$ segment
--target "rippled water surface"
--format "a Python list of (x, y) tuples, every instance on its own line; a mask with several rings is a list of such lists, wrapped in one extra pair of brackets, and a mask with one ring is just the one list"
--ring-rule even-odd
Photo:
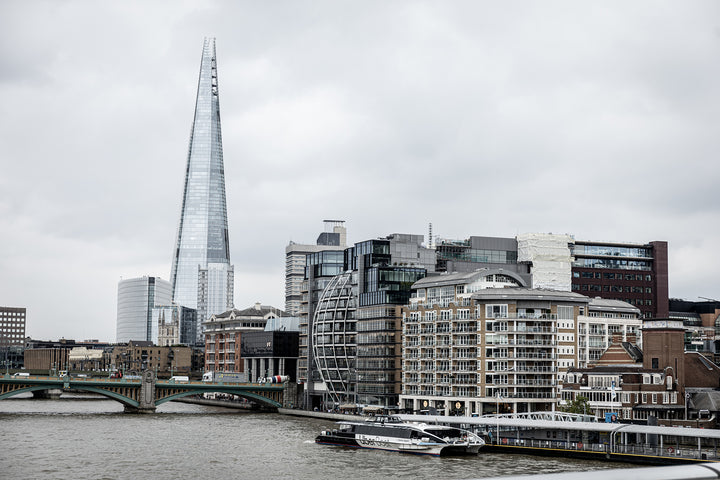
[(481, 454), (475, 457), (439, 458), (360, 449), (348, 449), (314, 444), (314, 438), (321, 429), (332, 426), (331, 421), (266, 414), (249, 413), (220, 408), (170, 402), (162, 405), (154, 415), (123, 414), (121, 405), (111, 400), (63, 395), (60, 400), (7, 399), (0, 402), (0, 478), (187, 479), (259, 479), (282, 478), (311, 479), (467, 479), (493, 476), (618, 468), (617, 464), (564, 459), (495, 454)]

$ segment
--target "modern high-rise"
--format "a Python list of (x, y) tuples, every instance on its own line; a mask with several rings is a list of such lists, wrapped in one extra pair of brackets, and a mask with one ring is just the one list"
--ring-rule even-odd
[(22, 307), (0, 307), (0, 347), (4, 348), (11, 346), (24, 346), (25, 340), (26, 318), (26, 308)]
[(8, 368), (20, 368), (23, 364), (23, 352), (25, 344), (26, 328), (26, 308), (22, 307), (4, 307), (0, 306), (0, 357), (3, 367)]
[[(346, 247), (346, 228), (343, 220), (324, 220), (325, 230), (318, 237), (315, 245), (309, 244), (300, 244), (291, 241), (286, 248), (285, 306), (285, 311), (290, 315), (299, 315), (301, 311), (303, 283), (306, 278), (306, 259), (307, 255), (325, 251), (338, 252), (342, 264), (342, 253)], [(339, 272), (332, 272), (333, 276)]]
[[(410, 286), (435, 268), (435, 252), (423, 246), (423, 235), (396, 234), (361, 242), (345, 250), (342, 265), (322, 257), (335, 252), (321, 252), (307, 256), (308, 265), (306, 289), (300, 319), (300, 347), (299, 380), (306, 382), (304, 400), (307, 409), (317, 406), (328, 407), (335, 403), (356, 402), (380, 406), (396, 406), (400, 392), (400, 348), (401, 318), (399, 306), (407, 303), (410, 297)], [(327, 276), (334, 268), (341, 269), (336, 276)]]
[(140, 341), (153, 341), (153, 307), (160, 305), (169, 305), (171, 298), (171, 286), (169, 282), (158, 277), (145, 277), (122, 280), (118, 283), (116, 338), (116, 343), (126, 343), (131, 340)]
[[(234, 269), (230, 263), (229, 244), (219, 100), (215, 38), (205, 38), (203, 47), (194, 118), (190, 137), (181, 212), (171, 270), (172, 298), (174, 303), (198, 310), (198, 326), (212, 315), (224, 312), (233, 307)], [(202, 329), (198, 328), (197, 340), (202, 341)]]
[(525, 233), (512, 238), (482, 237), (471, 237), (466, 240), (438, 240), (436, 248), (437, 256), (437, 270), (451, 272), (471, 272), (478, 268), (502, 268), (518, 274), (525, 278), (533, 288), (575, 292), (583, 295), (625, 302), (637, 307), (644, 318), (665, 318), (669, 315), (668, 282), (668, 244), (664, 241), (655, 241), (644, 243), (581, 241), (568, 234), (534, 233)]

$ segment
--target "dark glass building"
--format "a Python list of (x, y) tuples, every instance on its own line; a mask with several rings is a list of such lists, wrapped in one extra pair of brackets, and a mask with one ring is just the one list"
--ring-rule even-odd
[(297, 382), (297, 362), (299, 341), (299, 333), (291, 331), (262, 331), (260, 332), (245, 332), (241, 338), (241, 357), (245, 363), (245, 371), (248, 377), (248, 382), (256, 382), (261, 379), (276, 375), (287, 375), (290, 381)]
[[(321, 406), (327, 409), (348, 402), (391, 407), (397, 407), (400, 391), (401, 341), (401, 315), (399, 307), (409, 302), (411, 285), (427, 274), (427, 267), (434, 269), (435, 258), (420, 244), (422, 236), (395, 234), (384, 238), (360, 242), (344, 251), (343, 273), (332, 278), (319, 297), (309, 332), (313, 348), (308, 366), (315, 368), (320, 380), (318, 388), (308, 396), (309, 406)], [(432, 264), (427, 265), (417, 262), (429, 258)]]
[(576, 241), (569, 246), (574, 260), (572, 264), (572, 291), (591, 297), (619, 300), (629, 303), (640, 309), (642, 318), (667, 318), (669, 314), (668, 283), (668, 246), (666, 241), (655, 241), (644, 244), (616, 243), (585, 241)]

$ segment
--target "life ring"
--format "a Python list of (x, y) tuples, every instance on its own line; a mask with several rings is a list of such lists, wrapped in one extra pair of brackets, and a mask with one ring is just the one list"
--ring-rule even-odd
[(667, 451), (669, 454), (673, 454), (674, 453), (674, 449), (673, 447), (669, 447), (667, 450)]
[(579, 449), (583, 449), (583, 444), (582, 442), (578, 442), (577, 447)]
[(502, 444), (506, 445), (508, 442), (507, 438), (502, 438)]

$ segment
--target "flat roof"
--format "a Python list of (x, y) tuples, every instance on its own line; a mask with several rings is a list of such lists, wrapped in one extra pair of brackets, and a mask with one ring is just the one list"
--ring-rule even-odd
[(616, 423), (534, 420), (523, 418), (491, 417), (487, 416), (481, 417), (440, 416), (436, 415), (414, 415), (400, 414), (402, 420), (427, 423), (466, 424), (494, 427), (498, 426), (505, 427), (581, 431), (604, 432), (621, 432), (699, 438), (720, 439), (720, 430), (714, 429), (690, 428), (658, 426), (652, 426)]
[(578, 293), (552, 290), (524, 288), (517, 287), (515, 288), (495, 288), (478, 290), (471, 295), (471, 298), (482, 300), (495, 299), (523, 300), (540, 301), (567, 301), (583, 303), (589, 303), (589, 298)]

